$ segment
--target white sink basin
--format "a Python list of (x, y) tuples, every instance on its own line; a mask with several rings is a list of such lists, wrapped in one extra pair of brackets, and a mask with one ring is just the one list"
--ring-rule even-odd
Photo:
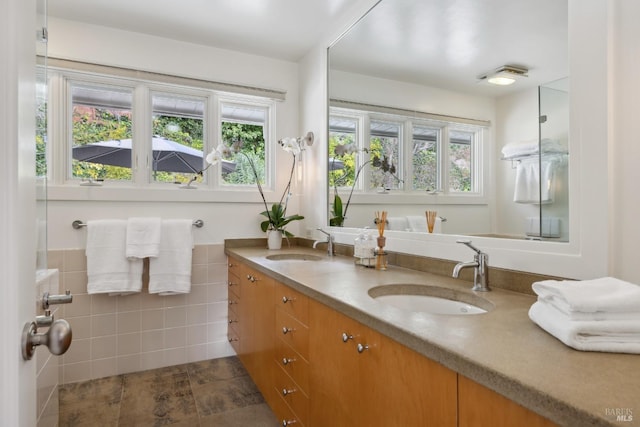
[(469, 315), (486, 313), (493, 308), (493, 304), (487, 300), (470, 293), (460, 292), (452, 289), (427, 285), (407, 284), (395, 284), (375, 287), (369, 290), (369, 295), (377, 301), (407, 311), (447, 315)]
[(488, 311), (479, 307), (460, 301), (455, 301), (437, 297), (418, 295), (386, 295), (377, 297), (376, 300), (403, 310), (418, 312), (426, 312), (436, 314), (462, 315), (486, 313)]
[(318, 261), (324, 259), (321, 257), (316, 255), (308, 254), (286, 253), (282, 253), (284, 254), (279, 254), (267, 255), (266, 259), (274, 261)]

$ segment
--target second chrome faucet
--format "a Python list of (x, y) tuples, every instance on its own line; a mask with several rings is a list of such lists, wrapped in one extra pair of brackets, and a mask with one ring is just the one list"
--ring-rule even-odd
[(452, 277), (458, 278), (460, 271), (465, 268), (474, 267), (474, 284), (472, 290), (475, 291), (490, 291), (488, 284), (488, 255), (472, 245), (471, 240), (458, 240), (457, 242), (465, 245), (477, 253), (474, 255), (474, 261), (468, 262), (460, 262), (454, 266)]

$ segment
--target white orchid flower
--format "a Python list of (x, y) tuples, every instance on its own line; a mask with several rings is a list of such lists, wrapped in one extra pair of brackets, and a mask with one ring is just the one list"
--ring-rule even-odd
[(222, 158), (221, 153), (217, 150), (219, 149), (213, 149), (205, 158), (206, 162), (210, 165), (214, 165), (220, 162)]

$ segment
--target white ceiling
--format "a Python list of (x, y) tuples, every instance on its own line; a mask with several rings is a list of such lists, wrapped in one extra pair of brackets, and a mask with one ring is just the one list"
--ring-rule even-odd
[(327, 26), (352, 6), (353, 0), (101, 0), (48, 0), (47, 11), (49, 16), (146, 34), (297, 62), (319, 41), (327, 30)]
[[(568, 76), (567, 43), (567, 0), (383, 0), (331, 50), (331, 67), (340, 69), (494, 97)], [(48, 15), (56, 17), (275, 58), (297, 62), (325, 36), (332, 23), (349, 10), (354, 0), (118, 0), (98, 1), (76, 0), (48, 0)], [(505, 64), (521, 65), (529, 69), (529, 78), (510, 87), (498, 88), (477, 84), (476, 76)]]
[[(461, 92), (495, 97), (547, 83), (568, 76), (568, 1), (563, 0), (383, 0), (330, 51), (331, 68), (392, 79), (451, 89)], [(478, 83), (477, 76), (507, 64), (523, 66), (529, 70), (529, 77), (518, 81), (514, 85), (501, 87)]]

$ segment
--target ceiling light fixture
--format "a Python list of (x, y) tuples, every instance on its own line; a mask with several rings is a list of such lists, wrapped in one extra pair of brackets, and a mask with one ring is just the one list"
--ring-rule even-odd
[(485, 82), (496, 85), (509, 85), (513, 83), (519, 78), (528, 77), (527, 73), (528, 69), (521, 67), (509, 65), (505, 65), (492, 71), (479, 76), (478, 77), (479, 82)]

